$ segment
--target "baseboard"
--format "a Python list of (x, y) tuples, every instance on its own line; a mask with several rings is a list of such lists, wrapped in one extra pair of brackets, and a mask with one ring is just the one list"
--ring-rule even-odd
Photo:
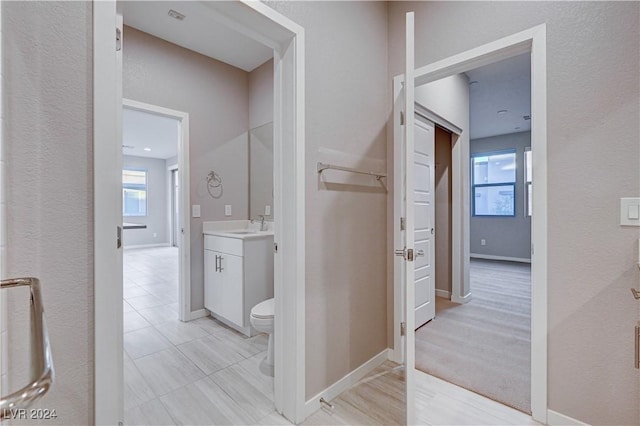
[(548, 409), (547, 412), (547, 424), (550, 426), (588, 426), (588, 424), (583, 422), (552, 410)]
[(435, 295), (438, 297), (449, 299), (451, 298), (451, 292), (446, 290), (436, 289), (435, 290)]
[(199, 309), (201, 310), (192, 311), (190, 314), (190, 321), (193, 320), (200, 318), (205, 317), (209, 315), (209, 311), (205, 309)]
[(304, 418), (306, 418), (322, 407), (319, 401), (322, 396), (326, 401), (330, 401), (351, 387), (376, 368), (385, 362), (390, 357), (389, 353), (389, 349), (385, 349), (326, 389), (310, 399), (305, 403)]
[(472, 295), (473, 294), (469, 293), (464, 296), (461, 297), (454, 294), (451, 295), (451, 301), (455, 303), (464, 304), (468, 303), (472, 299)]
[(501, 256), (478, 254), (471, 253), (470, 256), (472, 258), (490, 260), (495, 260), (508, 261), (526, 263), (531, 263), (531, 260), (532, 259)]
[(148, 248), (161, 247), (168, 247), (171, 245), (168, 243), (159, 243), (161, 244), (156, 244), (136, 245), (125, 245), (124, 248), (125, 250), (134, 249)]

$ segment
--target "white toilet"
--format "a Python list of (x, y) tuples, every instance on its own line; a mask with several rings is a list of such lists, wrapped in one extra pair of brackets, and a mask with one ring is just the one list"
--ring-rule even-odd
[(274, 352), (273, 343), (274, 321), (274, 315), (275, 307), (273, 297), (257, 304), (251, 309), (250, 320), (252, 326), (258, 331), (268, 334), (268, 346), (266, 358), (261, 362), (260, 369), (265, 375), (274, 376)]

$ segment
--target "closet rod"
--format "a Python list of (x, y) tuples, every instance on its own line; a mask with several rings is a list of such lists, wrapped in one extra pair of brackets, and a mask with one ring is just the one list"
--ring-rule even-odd
[(322, 173), (323, 171), (328, 169), (348, 172), (373, 176), (378, 180), (382, 178), (387, 176), (386, 173), (375, 172), (369, 171), (364, 171), (352, 168), (345, 167), (319, 162), (317, 164), (317, 169), (318, 173)]

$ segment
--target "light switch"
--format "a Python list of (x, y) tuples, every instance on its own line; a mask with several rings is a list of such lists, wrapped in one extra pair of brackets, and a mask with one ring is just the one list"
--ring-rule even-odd
[(264, 215), (266, 216), (270, 216), (271, 214), (271, 207), (270, 205), (266, 205), (265, 208)]
[(232, 216), (232, 206), (230, 205), (225, 205), (225, 216)]
[(197, 218), (201, 217), (201, 210), (200, 205), (192, 205), (192, 216), (193, 218)]
[(620, 198), (620, 225), (625, 226), (640, 226), (640, 198)]

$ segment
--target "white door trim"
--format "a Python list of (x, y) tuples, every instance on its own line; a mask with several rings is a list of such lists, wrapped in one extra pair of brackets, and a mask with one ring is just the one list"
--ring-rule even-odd
[(122, 106), (132, 110), (141, 111), (175, 119), (180, 122), (180, 130), (178, 148), (178, 178), (181, 186), (180, 191), (179, 209), (180, 213), (180, 226), (183, 231), (180, 237), (181, 241), (179, 245), (179, 317), (181, 321), (192, 321), (191, 297), (190, 274), (191, 270), (190, 241), (190, 198), (189, 169), (190, 165), (189, 156), (189, 114), (185, 112), (174, 110), (159, 106), (123, 98)]
[[(545, 424), (547, 419), (547, 338), (548, 330), (547, 307), (547, 287), (548, 281), (547, 260), (547, 118), (546, 49), (546, 25), (543, 24), (450, 57), (417, 69), (415, 73), (415, 84), (418, 86), (524, 53), (531, 52), (532, 129), (531, 133), (535, 182), (533, 190), (532, 245), (532, 291), (531, 379), (531, 406), (533, 419)], [(461, 203), (457, 219), (454, 206), (452, 225), (453, 236), (454, 286), (452, 293), (464, 297), (461, 291), (469, 280), (469, 191), (468, 187), (469, 165), (469, 145), (453, 150), (453, 166), (459, 168), (453, 179), (454, 203)], [(399, 262), (394, 261), (394, 343), (393, 360), (402, 360), (401, 348), (400, 323), (404, 309), (401, 284), (401, 275), (397, 266)], [(402, 137), (400, 126), (400, 97), (404, 76), (399, 74), (393, 79), (394, 107), (394, 140)], [(394, 227), (399, 225), (400, 218), (399, 203), (394, 196)], [(398, 144), (394, 142), (394, 162), (402, 156)], [(401, 183), (394, 180), (394, 194), (398, 194)], [(407, 334), (413, 334), (414, 330), (407, 329)]]
[[(280, 216), (275, 225), (275, 241), (279, 244), (275, 261), (276, 277), (274, 287), (275, 299), (275, 407), (295, 424), (304, 420), (305, 394), (305, 99), (305, 41), (303, 28), (260, 2), (236, 1), (232, 2), (202, 2), (216, 13), (214, 19), (274, 49), (274, 203)], [(117, 136), (117, 112), (120, 107), (116, 91), (117, 68), (115, 35), (116, 19), (115, 1), (93, 1), (94, 69), (94, 230), (95, 234), (94, 255), (95, 320), (94, 409), (96, 424), (117, 424), (123, 421), (122, 289), (114, 289), (113, 271), (122, 270), (122, 251), (115, 248), (115, 232), (121, 221), (121, 174), (118, 161), (121, 149)]]

